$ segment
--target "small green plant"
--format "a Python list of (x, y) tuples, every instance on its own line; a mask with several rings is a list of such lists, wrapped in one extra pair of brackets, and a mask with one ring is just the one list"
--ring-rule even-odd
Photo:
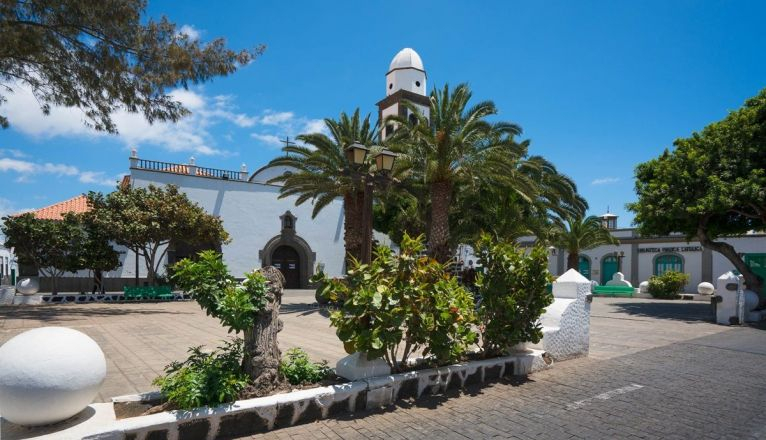
[(252, 327), (259, 312), (263, 310), (267, 303), (268, 286), (265, 276), (259, 271), (255, 271), (245, 274), (245, 280), (239, 284), (229, 273), (220, 253), (209, 250), (200, 252), (197, 260), (185, 259), (173, 266), (173, 280), (179, 288), (190, 294), (210, 316), (218, 318), (224, 326), (228, 327), (229, 333), (244, 331)]
[(169, 401), (175, 404), (181, 409), (190, 409), (207, 405), (211, 406), (235, 400), (242, 389), (247, 386), (249, 377), (241, 371), (240, 366), (243, 354), (243, 341), (237, 338), (224, 343), (211, 353), (204, 353), (201, 346), (189, 348), (189, 357), (183, 362), (174, 362), (165, 367), (165, 374), (155, 379), (152, 383), (159, 386), (162, 393)]
[(528, 253), (509, 243), (500, 243), (493, 241), (489, 235), (483, 234), (477, 246), (480, 264), (483, 270), (478, 276), (477, 285), (482, 301), (478, 311), (482, 336), (482, 347), (486, 356), (503, 355), (514, 345), (524, 342), (538, 343), (542, 337), (542, 328), (538, 320), (547, 306), (553, 302), (553, 295), (546, 289), (552, 278), (547, 268), (548, 262), (546, 249), (537, 246)]
[(475, 315), (472, 295), (447, 273), (445, 266), (430, 258), (421, 255), (424, 237), (412, 238), (405, 234), (401, 243), (400, 254), (396, 257), (388, 247), (378, 247), (371, 264), (361, 264), (354, 260), (345, 280), (330, 279), (326, 281), (325, 293), (330, 300), (339, 304), (340, 308), (331, 314), (331, 323), (348, 353), (362, 352), (370, 359), (383, 357), (395, 373), (407, 365), (408, 356), (420, 349), (437, 365), (459, 360), (476, 341), (478, 336), (473, 330)]
[(685, 273), (674, 271), (665, 271), (662, 275), (650, 277), (648, 289), (650, 294), (655, 298), (664, 299), (675, 299), (678, 297), (678, 293), (682, 291), (684, 287), (689, 281), (689, 275)]
[(281, 361), (279, 370), (281, 375), (287, 379), (290, 384), (295, 385), (306, 383), (316, 383), (321, 381), (327, 377), (332, 373), (332, 369), (328, 366), (327, 361), (318, 362), (312, 362), (306, 352), (300, 348), (293, 348), (288, 350), (286, 354)]

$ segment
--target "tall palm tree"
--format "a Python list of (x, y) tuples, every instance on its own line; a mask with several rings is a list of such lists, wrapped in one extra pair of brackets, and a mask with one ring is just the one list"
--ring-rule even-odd
[(521, 133), (521, 128), (515, 124), (503, 122), (490, 123), (486, 118), (497, 113), (494, 103), (489, 100), (468, 107), (472, 94), (467, 84), (460, 84), (452, 91), (447, 84), (442, 90), (434, 89), (430, 96), (430, 120), (410, 103), (403, 103), (415, 117), (414, 121), (398, 116), (388, 118), (399, 127), (386, 144), (391, 149), (400, 153), (399, 167), (411, 170), (415, 177), (428, 187), (430, 198), (430, 216), (428, 230), (429, 253), (439, 261), (445, 262), (451, 257), (450, 242), (449, 214), (456, 184), (463, 180), (471, 180), (473, 176), (481, 175), (490, 178), (501, 179), (508, 157), (521, 157), (523, 149), (512, 138)]
[(464, 185), (454, 204), (451, 228), (453, 232), (452, 242), (471, 243), (478, 239), (481, 232), (490, 233), (497, 241), (513, 241), (523, 236), (535, 235), (540, 241), (549, 242), (551, 227), (555, 219), (587, 210), (587, 202), (578, 194), (576, 185), (572, 179), (560, 173), (553, 164), (538, 155), (527, 158), (517, 158), (515, 167), (508, 170), (508, 176), (490, 181), (482, 178), (476, 185)]
[(601, 245), (614, 244), (619, 244), (619, 241), (611, 235), (610, 231), (603, 225), (601, 219), (595, 216), (584, 217), (581, 213), (580, 215), (565, 216), (565, 220), (559, 218), (556, 223), (553, 234), (553, 243), (558, 247), (564, 249), (568, 252), (567, 265), (568, 269), (578, 269), (579, 263), (579, 255), (581, 251), (591, 249)]
[[(268, 181), (282, 185), (279, 198), (296, 195), (296, 206), (311, 200), (314, 206), (311, 218), (316, 217), (321, 210), (337, 198), (342, 198), (344, 205), (344, 238), (346, 255), (357, 259), (361, 258), (362, 243), (364, 239), (364, 228), (362, 224), (362, 213), (364, 197), (364, 186), (351, 170), (355, 167), (348, 162), (345, 150), (351, 143), (358, 142), (368, 147), (374, 144), (378, 134), (377, 125), (370, 124), (370, 114), (362, 120), (358, 107), (350, 118), (346, 113), (341, 113), (338, 120), (328, 119), (323, 120), (330, 136), (320, 133), (302, 134), (296, 139), (306, 145), (289, 145), (282, 148), (285, 155), (272, 160), (267, 166), (272, 167), (284, 166), (290, 168), (287, 172)], [(373, 163), (368, 160), (368, 167)]]

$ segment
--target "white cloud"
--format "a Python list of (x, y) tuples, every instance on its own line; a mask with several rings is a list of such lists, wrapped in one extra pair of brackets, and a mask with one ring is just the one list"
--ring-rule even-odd
[[(192, 113), (175, 123), (163, 122), (148, 123), (142, 114), (118, 110), (111, 116), (118, 130), (116, 137), (125, 147), (142, 149), (156, 147), (172, 152), (186, 152), (198, 155), (228, 155), (233, 153), (221, 148), (213, 135), (214, 127), (224, 124), (241, 128), (259, 127), (251, 137), (268, 148), (282, 147), (279, 139), (288, 136), (293, 140), (298, 134), (318, 132), (327, 133), (323, 120), (306, 118), (289, 111), (264, 110), (261, 114), (251, 115), (237, 111), (234, 95), (207, 96), (201, 88), (196, 90), (177, 89), (168, 93)], [(3, 108), (11, 123), (12, 128), (37, 139), (49, 139), (57, 137), (104, 138), (112, 135), (94, 130), (84, 125), (85, 115), (79, 108), (53, 107), (47, 116), (40, 111), (38, 102), (30, 90), (22, 86), (14, 85), (15, 93), (10, 94)], [(25, 158), (19, 150), (0, 150), (0, 157), (18, 159)]]
[[(119, 110), (112, 115), (119, 133), (116, 137), (128, 147), (157, 146), (172, 152), (191, 152), (203, 155), (227, 154), (215, 146), (215, 142), (209, 131), (210, 127), (225, 119), (242, 126), (250, 126), (247, 115), (232, 113), (227, 107), (228, 101), (216, 101), (211, 105), (203, 94), (188, 90), (178, 89), (169, 93), (173, 98), (190, 110), (191, 114), (175, 123), (163, 122), (148, 123), (142, 114)], [(15, 86), (15, 93), (9, 95), (7, 101), (3, 106), (13, 128), (35, 138), (48, 139), (56, 137), (86, 137), (93, 138), (111, 136), (106, 133), (96, 131), (84, 125), (85, 118), (83, 113), (79, 108), (53, 107), (49, 115), (43, 115), (39, 108), (39, 103), (28, 88)]]
[(312, 119), (307, 121), (306, 122), (303, 129), (303, 133), (318, 133), (329, 134), (328, 130), (323, 119)]
[(186, 24), (181, 26), (178, 30), (178, 34), (183, 34), (188, 36), (190, 40), (199, 40), (201, 33), (202, 32), (191, 25), (186, 25)]
[(260, 123), (264, 125), (283, 125), (294, 118), (294, 112), (274, 112), (267, 110), (266, 114), (260, 118)]
[[(11, 201), (7, 199), (0, 197), (0, 218), (6, 216), (13, 214), (16, 214), (32, 210), (31, 208), (17, 208), (15, 204)], [(3, 236), (0, 232), (0, 238)]]
[(282, 147), (285, 143), (279, 140), (288, 137), (293, 141), (299, 134), (316, 133), (321, 133), (328, 134), (327, 129), (322, 119), (310, 119), (303, 117), (298, 117), (292, 112), (278, 112), (271, 110), (265, 110), (264, 115), (259, 118), (259, 125), (263, 128), (257, 132), (251, 133), (251, 137), (259, 141), (267, 147)]
[(251, 137), (269, 146), (276, 147), (282, 147), (283, 143), (278, 136), (270, 134), (251, 133)]
[(27, 173), (34, 172), (35, 165), (30, 162), (15, 159), (5, 158), (0, 158), (0, 171), (5, 172), (9, 171), (13, 171), (17, 173)]
[(115, 176), (107, 177), (104, 172), (83, 171), (85, 172), (80, 173), (78, 180), (83, 183), (94, 184), (105, 186), (116, 186), (125, 174), (119, 174)]
[(12, 172), (18, 174), (14, 180), (16, 183), (26, 183), (31, 182), (33, 176), (42, 175), (67, 176), (76, 176), (80, 182), (107, 186), (115, 186), (118, 179), (122, 177), (121, 175), (110, 178), (106, 177), (104, 172), (88, 171), (81, 171), (77, 167), (67, 164), (45, 163), (39, 163), (8, 158), (0, 158), (0, 172)]
[(0, 156), (8, 156), (20, 159), (29, 157), (29, 155), (17, 149), (0, 149)]
[(596, 179), (591, 182), (591, 185), (603, 185), (615, 183), (620, 181), (622, 179), (615, 177), (603, 177), (605, 178), (600, 178)]

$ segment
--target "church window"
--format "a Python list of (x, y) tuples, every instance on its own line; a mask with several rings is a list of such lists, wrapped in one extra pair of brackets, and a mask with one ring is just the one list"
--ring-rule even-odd
[(419, 81), (415, 81), (415, 83), (416, 87), (420, 87), (420, 85), (421, 85)]
[(386, 136), (389, 136), (393, 134), (393, 126), (392, 124), (388, 124), (387, 126), (386, 124), (385, 132)]
[(419, 122), (418, 121), (417, 117), (414, 113), (410, 113), (409, 116), (409, 120), (410, 124), (415, 125)]
[(393, 87), (393, 83), (390, 83), (389, 85), (389, 89), (392, 89)]

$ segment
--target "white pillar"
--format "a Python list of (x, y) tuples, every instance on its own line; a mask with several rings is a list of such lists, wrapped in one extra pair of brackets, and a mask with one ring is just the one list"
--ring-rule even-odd
[(247, 181), (248, 179), (248, 174), (247, 167), (245, 163), (243, 163), (241, 164), (240, 173), (240, 180)]
[(138, 159), (137, 150), (134, 146), (131, 150), (131, 155), (129, 160), (130, 164), (130, 168), (137, 168), (138, 166)]
[(195, 160), (194, 156), (191, 156), (189, 160), (188, 169), (188, 174), (193, 176), (197, 174), (196, 160)]

